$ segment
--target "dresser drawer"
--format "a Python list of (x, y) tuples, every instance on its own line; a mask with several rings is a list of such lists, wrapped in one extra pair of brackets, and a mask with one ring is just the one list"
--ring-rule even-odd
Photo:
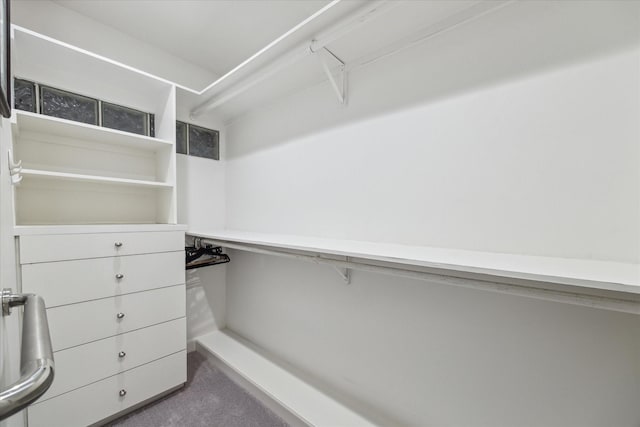
[(163, 287), (185, 283), (184, 250), (177, 252), (167, 252), (139, 255), (40, 263), (22, 265), (22, 291), (26, 293), (35, 293), (43, 297), (47, 307), (51, 307)]
[(55, 363), (55, 379), (49, 390), (39, 399), (42, 401), (97, 381), (186, 349), (186, 319), (182, 318), (116, 336), (60, 351), (54, 353)]
[(28, 235), (20, 237), (20, 264), (80, 259), (162, 252), (179, 251), (184, 250), (184, 231), (171, 231), (169, 232), (140, 232), (118, 233), (71, 234), (61, 235)]
[(47, 314), (53, 348), (56, 351), (149, 326), (185, 316), (185, 285), (178, 285), (165, 288), (90, 301), (47, 309)]
[[(186, 382), (186, 352), (183, 351), (86, 386), (33, 405), (28, 410), (28, 427), (83, 427), (97, 422)], [(126, 391), (125, 396), (120, 396), (120, 390)]]

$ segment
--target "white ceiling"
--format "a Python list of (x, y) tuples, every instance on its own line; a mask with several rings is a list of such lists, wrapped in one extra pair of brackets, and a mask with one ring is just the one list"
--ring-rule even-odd
[(58, 4), (111, 27), (121, 32), (155, 46), (212, 72), (218, 76), (222, 75), (327, 4), (329, 0), (158, 0), (116, 0), (102, 1), (80, 0), (54, 0)]
[[(216, 114), (224, 120), (229, 120), (281, 96), (326, 80), (326, 76), (315, 55), (299, 55), (312, 39), (330, 39), (327, 48), (353, 68), (423, 40), (427, 37), (468, 18), (481, 15), (485, 9), (498, 8), (505, 0), (392, 0), (382, 6), (370, 0), (344, 0), (318, 18), (287, 38), (233, 76), (208, 88), (201, 97), (186, 91), (177, 91), (183, 121), (195, 109), (207, 101), (220, 101), (215, 109)], [(329, 0), (54, 0), (57, 4), (146, 43), (219, 76), (223, 75), (283, 34), (328, 4)], [(326, 37), (327, 29), (339, 33), (337, 38)], [(289, 56), (302, 57), (295, 63), (289, 63)], [(287, 67), (279, 67), (277, 59), (283, 59)], [(229, 89), (231, 94), (220, 95)]]

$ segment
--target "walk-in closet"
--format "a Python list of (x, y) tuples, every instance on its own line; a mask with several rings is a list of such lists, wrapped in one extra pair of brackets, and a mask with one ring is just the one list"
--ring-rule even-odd
[(638, 427), (640, 423), (640, 0), (0, 0), (0, 427), (517, 427)]

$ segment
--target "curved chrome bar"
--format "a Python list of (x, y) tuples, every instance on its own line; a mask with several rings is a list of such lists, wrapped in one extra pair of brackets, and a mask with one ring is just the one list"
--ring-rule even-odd
[(24, 304), (21, 353), (21, 376), (19, 380), (0, 393), (0, 420), (7, 418), (23, 409), (43, 395), (48, 389), (53, 381), (55, 367), (44, 300), (39, 296), (31, 294), (9, 294), (3, 290), (2, 297), (3, 313), (9, 314), (11, 307)]

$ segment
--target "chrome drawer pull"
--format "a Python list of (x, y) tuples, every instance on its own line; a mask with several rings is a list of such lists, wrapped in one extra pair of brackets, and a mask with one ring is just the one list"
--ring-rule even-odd
[(116, 315), (117, 319), (121, 319), (125, 317), (125, 314), (121, 312), (120, 313), (116, 313), (118, 314)]
[(115, 247), (118, 248), (122, 247), (123, 243), (121, 242), (115, 242)]
[(124, 397), (127, 393), (128, 392), (124, 389), (121, 389), (119, 392), (119, 396), (122, 397)]
[(124, 275), (122, 274), (116, 274), (115, 277), (116, 279), (120, 280), (124, 278)]
[(121, 351), (118, 353), (118, 357), (120, 358), (124, 358), (126, 355), (127, 354), (123, 351)]

